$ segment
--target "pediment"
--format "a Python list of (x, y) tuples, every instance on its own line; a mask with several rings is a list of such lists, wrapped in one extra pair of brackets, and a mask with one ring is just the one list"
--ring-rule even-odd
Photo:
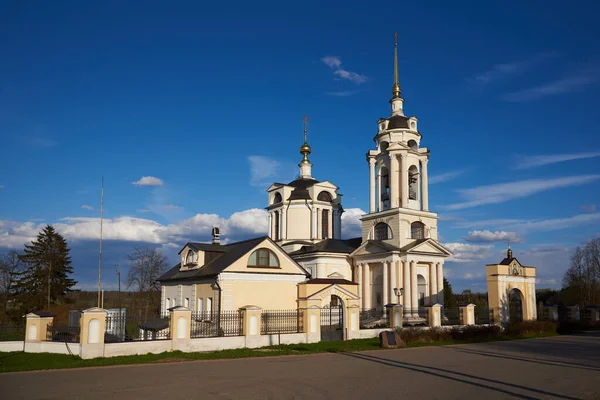
[(443, 246), (432, 239), (430, 239), (414, 246), (406, 251), (409, 254), (414, 253), (418, 253), (422, 254), (425, 253), (435, 255), (439, 255), (447, 257), (453, 254)]
[(340, 188), (328, 181), (323, 181), (314, 185), (314, 187), (322, 187), (336, 190)]
[(267, 190), (267, 192), (274, 191), (272, 190), (278, 189), (284, 186), (284, 185), (277, 183), (273, 183)]
[(390, 245), (387, 245), (383, 243), (375, 241), (367, 241), (350, 254), (350, 256), (354, 256), (367, 255), (389, 253), (394, 251), (398, 251), (400, 250)]

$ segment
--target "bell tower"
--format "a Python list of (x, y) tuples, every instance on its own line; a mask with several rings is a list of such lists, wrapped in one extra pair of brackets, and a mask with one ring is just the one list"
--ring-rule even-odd
[[(370, 168), (369, 203), (369, 213), (362, 218), (363, 226), (363, 241), (370, 239), (382, 240), (399, 247), (406, 245), (413, 239), (424, 239), (429, 238), (437, 240), (437, 215), (429, 210), (428, 171), (429, 150), (421, 145), (422, 136), (418, 129), (418, 119), (414, 116), (406, 117), (404, 109), (404, 100), (399, 81), (398, 44), (398, 34), (394, 33), (394, 80), (392, 88), (391, 109), (391, 117), (378, 119), (377, 133), (374, 138), (376, 148), (365, 155)], [(385, 222), (389, 227), (386, 233), (380, 226), (379, 235), (374, 228), (378, 222)]]

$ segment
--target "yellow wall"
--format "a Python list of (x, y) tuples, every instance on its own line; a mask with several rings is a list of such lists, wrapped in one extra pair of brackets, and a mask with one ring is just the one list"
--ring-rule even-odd
[(297, 283), (293, 282), (277, 282), (233, 281), (226, 284), (227, 291), (231, 296), (231, 302), (223, 302), (223, 308), (236, 310), (243, 306), (252, 305), (257, 306), (263, 309), (276, 310), (288, 310), (297, 308)]
[(311, 212), (309, 208), (303, 205), (301, 208), (289, 207), (286, 214), (287, 218), (286, 225), (287, 233), (286, 237), (288, 240), (293, 239), (306, 239), (312, 237), (310, 230), (311, 226)]
[(488, 303), (494, 314), (495, 323), (506, 322), (509, 314), (508, 308), (510, 291), (516, 289), (521, 292), (522, 310), (524, 320), (533, 320), (537, 318), (535, 286), (535, 280), (536, 272), (534, 267), (522, 267), (522, 274), (515, 276), (509, 274), (510, 270), (510, 266), (502, 265), (487, 265), (486, 272), (488, 288)]

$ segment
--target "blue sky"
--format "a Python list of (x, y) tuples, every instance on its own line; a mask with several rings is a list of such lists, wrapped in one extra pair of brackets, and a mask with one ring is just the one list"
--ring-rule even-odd
[(368, 210), (368, 167), (364, 154), (373, 147), (377, 118), (389, 116), (392, 79), (393, 31), (400, 32), (400, 80), (407, 115), (417, 115), (424, 145), (430, 149), (430, 208), (440, 214), (440, 240), (456, 253), (446, 264), (447, 276), (457, 289), (485, 290), (483, 265), (501, 260), (508, 238), (513, 238), (515, 255), (525, 264), (538, 266), (539, 287), (558, 287), (572, 248), (599, 235), (600, 139), (596, 120), (600, 84), (598, 5), (586, 0), (567, 8), (563, 2), (504, 2), (496, 8), (476, 2), (445, 2), (383, 3), (359, 7), (336, 2), (264, 3), (229, 2), (226, 6), (188, 2), (145, 2), (143, 6), (112, 1), (100, 2), (2, 2), (0, 17), (0, 75), (0, 249), (21, 248), (48, 222), (69, 238), (77, 278), (83, 288), (94, 287), (98, 256), (100, 182), (104, 175), (105, 197), (104, 286), (114, 288), (113, 264), (125, 266), (127, 253), (135, 246), (157, 246), (173, 261), (186, 240), (207, 240), (213, 224), (219, 224), (230, 241), (266, 233), (266, 189), (271, 181), (291, 180), (296, 176), (304, 113), (310, 117), (309, 134), (314, 177), (336, 183), (343, 194), (345, 235), (356, 236), (360, 210)]

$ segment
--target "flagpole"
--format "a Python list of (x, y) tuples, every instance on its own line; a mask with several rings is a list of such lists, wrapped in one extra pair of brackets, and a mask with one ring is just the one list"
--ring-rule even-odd
[(102, 258), (102, 237), (103, 231), (102, 233), (103, 225), (103, 201), (104, 193), (103, 176), (102, 179), (101, 199), (100, 212), (100, 248), (99, 253), (98, 276), (98, 307), (101, 307), (101, 278)]

